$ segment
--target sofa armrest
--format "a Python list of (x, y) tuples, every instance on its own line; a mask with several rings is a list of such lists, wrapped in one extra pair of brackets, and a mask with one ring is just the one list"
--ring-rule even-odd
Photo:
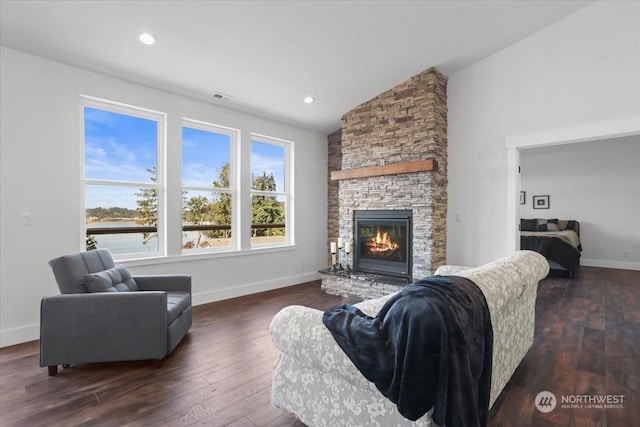
[(167, 353), (167, 293), (162, 291), (154, 292), (141, 292), (63, 294), (41, 298), (40, 350), (40, 366), (50, 366), (62, 364), (87, 363), (126, 360), (162, 359)]
[(467, 278), (472, 281), (482, 290), (490, 310), (492, 318), (497, 318), (500, 312), (510, 300), (520, 297), (527, 289), (536, 287), (540, 281), (548, 274), (549, 264), (543, 256), (533, 251), (521, 250), (509, 256), (503, 257), (481, 266), (458, 272), (455, 275)]
[(360, 386), (371, 386), (369, 382), (365, 379), (335, 341), (333, 337), (322, 321), (323, 312), (312, 308), (294, 305), (286, 307), (276, 314), (271, 323), (270, 328), (273, 344), (283, 353), (283, 357), (295, 358), (298, 362), (323, 372), (339, 375), (352, 384)]
[(471, 269), (472, 267), (465, 266), (451, 265), (445, 265), (438, 267), (434, 273), (434, 275), (454, 275), (459, 272)]
[(191, 293), (192, 284), (191, 283), (191, 276), (187, 275), (177, 275), (137, 275), (133, 277), (141, 291), (185, 291)]

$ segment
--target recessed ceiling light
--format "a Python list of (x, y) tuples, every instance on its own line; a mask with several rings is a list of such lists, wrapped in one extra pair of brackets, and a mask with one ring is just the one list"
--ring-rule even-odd
[(156, 37), (153, 35), (149, 33), (141, 33), (139, 36), (139, 41), (144, 44), (147, 45), (152, 45), (156, 43)]
[(308, 96), (304, 98), (304, 102), (308, 104), (311, 103), (315, 101), (315, 98), (310, 96)]

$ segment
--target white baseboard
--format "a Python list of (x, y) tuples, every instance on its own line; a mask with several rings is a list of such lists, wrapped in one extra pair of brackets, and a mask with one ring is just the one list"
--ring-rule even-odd
[(252, 294), (276, 289), (290, 286), (320, 279), (319, 273), (313, 272), (266, 281), (231, 287), (195, 294), (192, 297), (193, 305), (198, 305)]
[[(272, 280), (225, 288), (207, 292), (192, 295), (193, 306), (247, 295), (299, 284), (311, 281), (318, 280), (320, 277), (319, 273), (314, 272)], [(0, 348), (23, 343), (39, 339), (39, 324), (8, 330), (0, 331)]]
[(39, 339), (39, 333), (40, 325), (38, 324), (8, 330), (0, 331), (0, 348), (10, 346), (27, 342)]
[(640, 271), (640, 263), (623, 261), (606, 260), (590, 259), (580, 259), (580, 265), (584, 266), (597, 267), (619, 269)]

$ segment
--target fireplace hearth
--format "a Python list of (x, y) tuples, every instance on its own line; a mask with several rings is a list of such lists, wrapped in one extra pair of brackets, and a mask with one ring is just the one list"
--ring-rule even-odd
[(354, 240), (354, 270), (356, 271), (407, 278), (411, 278), (412, 266), (412, 210), (354, 210), (353, 232)]

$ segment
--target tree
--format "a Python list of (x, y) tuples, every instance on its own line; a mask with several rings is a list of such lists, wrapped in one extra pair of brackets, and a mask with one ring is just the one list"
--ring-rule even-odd
[[(276, 196), (258, 195), (252, 196), (252, 224), (277, 224), (285, 222), (285, 212), (283, 204), (278, 201)], [(252, 189), (260, 191), (276, 191), (276, 183), (273, 173), (269, 174), (265, 171), (260, 175), (252, 177)], [(266, 229), (252, 229), (253, 236), (269, 236), (284, 235), (286, 231), (282, 228), (270, 228)]]
[[(137, 224), (145, 226), (157, 226), (157, 189), (153, 188), (141, 188), (139, 193), (135, 193), (139, 200), (136, 200), (138, 217), (136, 219)], [(146, 170), (151, 174), (151, 181), (155, 183), (157, 179), (156, 174), (156, 167), (154, 167)], [(150, 233), (146, 232), (143, 233), (144, 245), (153, 237), (158, 233)]]
[[(183, 219), (187, 222), (198, 225), (206, 222), (210, 222), (211, 214), (211, 204), (207, 198), (203, 196), (196, 196), (187, 200), (183, 212)], [(198, 238), (194, 245), (198, 247), (201, 239), (202, 233), (198, 231)]]
[(107, 220), (130, 219), (137, 215), (137, 211), (131, 209), (119, 207), (111, 207), (107, 208), (99, 207), (94, 208), (86, 208), (86, 218), (96, 218), (99, 220)]
[(98, 242), (94, 235), (87, 235), (86, 238), (86, 249), (87, 251), (97, 249), (98, 245)]
[(269, 174), (265, 171), (260, 175), (252, 177), (252, 189), (260, 191), (276, 191), (276, 184), (275, 179), (273, 173)]
[[(194, 196), (187, 200), (183, 198), (183, 221), (197, 225), (207, 224), (224, 225), (230, 225), (231, 221), (231, 195), (227, 193), (212, 192), (212, 201), (203, 196)], [(212, 182), (212, 187), (228, 189), (230, 185), (229, 172), (231, 166), (227, 163), (221, 169), (217, 180)], [(229, 238), (231, 234), (230, 230), (212, 230), (204, 232), (199, 232), (198, 240), (195, 245), (199, 245), (202, 234), (214, 238)]]
[[(213, 200), (214, 200), (211, 205), (211, 216), (214, 224), (223, 225), (230, 225), (231, 223), (232, 208), (231, 203), (231, 193), (224, 193), (212, 192)], [(230, 186), (230, 164), (226, 163), (222, 168), (217, 179), (211, 184), (216, 188), (224, 188), (228, 189)], [(211, 237), (229, 238), (231, 235), (231, 230), (215, 230), (208, 233)]]
[(202, 224), (210, 220), (211, 214), (211, 205), (209, 201), (206, 197), (202, 196), (196, 196), (188, 199), (185, 205), (185, 209), (183, 217), (185, 221), (194, 224)]

